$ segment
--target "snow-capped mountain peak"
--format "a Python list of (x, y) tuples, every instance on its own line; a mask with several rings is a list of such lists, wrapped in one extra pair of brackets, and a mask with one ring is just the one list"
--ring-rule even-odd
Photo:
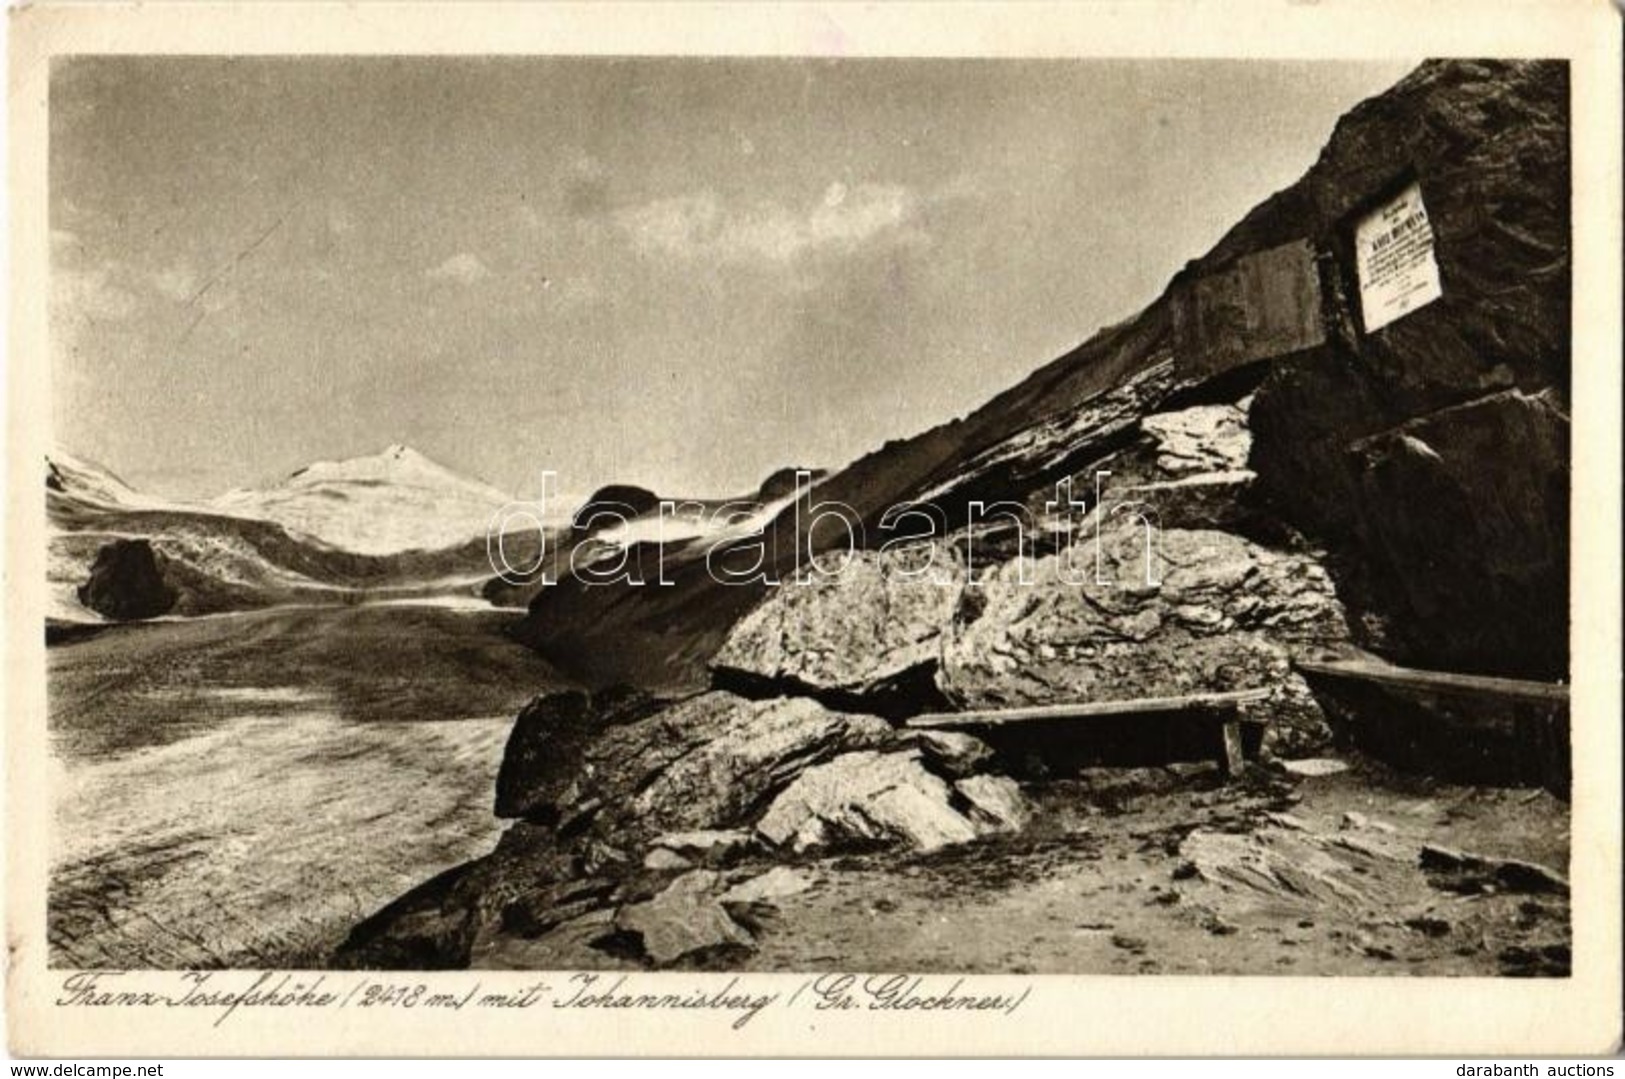
[(45, 458), (47, 491), (65, 500), (67, 504), (77, 503), (95, 507), (131, 509), (166, 509), (175, 506), (173, 502), (136, 491), (107, 467), (56, 447)]
[(264, 489), (237, 489), (219, 497), (212, 505), (222, 512), (269, 519), (331, 545), (362, 553), (376, 554), (451, 546), (483, 536), (495, 511), (514, 499), (493, 486), (456, 472), (404, 444), (393, 444), (374, 454), (334, 461), (319, 461), (297, 471), (278, 484)]

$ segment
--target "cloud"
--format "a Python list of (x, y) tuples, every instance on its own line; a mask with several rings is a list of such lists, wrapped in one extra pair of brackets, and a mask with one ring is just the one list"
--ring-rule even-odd
[(65, 230), (51, 230), (50, 238), (52, 260), (50, 283), (50, 314), (53, 324), (60, 326), (69, 321), (115, 322), (127, 319), (136, 313), (140, 304), (135, 294), (117, 280), (122, 267), (114, 260), (106, 260), (92, 264), (84, 264), (82, 244), (76, 234)]
[(194, 298), (198, 288), (197, 276), (188, 266), (177, 266), (160, 271), (152, 275), (151, 284), (161, 295), (178, 302), (185, 302)]
[(356, 229), (354, 218), (349, 209), (342, 202), (334, 201), (327, 206), (326, 217), (326, 225), (329, 233), (336, 236), (351, 233)]
[(598, 159), (589, 154), (579, 152), (570, 164), (562, 183), (562, 196), (564, 208), (573, 218), (591, 217), (605, 212), (610, 205), (610, 172)]
[(477, 256), (468, 252), (463, 252), (450, 257), (437, 266), (425, 271), (425, 275), (432, 280), (450, 281), (465, 286), (470, 286), (489, 276), (490, 272)]
[(838, 181), (830, 184), (812, 206), (795, 210), (780, 203), (760, 203), (743, 207), (726, 206), (713, 192), (667, 198), (619, 211), (614, 220), (641, 252), (690, 259), (736, 264), (786, 264), (828, 252), (849, 252), (882, 240), (895, 243), (921, 242), (926, 237), (918, 222), (920, 201), (907, 187), (866, 183), (850, 188)]

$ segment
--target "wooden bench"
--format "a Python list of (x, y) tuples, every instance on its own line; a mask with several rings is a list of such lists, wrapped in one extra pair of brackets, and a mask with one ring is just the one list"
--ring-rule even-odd
[(1197, 718), (1211, 718), (1217, 728), (1216, 757), (1227, 778), (1239, 775), (1244, 765), (1243, 724), (1262, 725), (1268, 722), (1265, 717), (1242, 714), (1240, 704), (1266, 699), (1272, 691), (1262, 689), (1151, 697), (921, 714), (905, 721), (909, 728), (989, 730), (1030, 723), (1083, 723), (1152, 715), (1182, 715)]
[(1365, 652), (1333, 659), (1299, 660), (1294, 664), (1323, 704), (1331, 708), (1334, 722), (1358, 748), (1399, 768), (1457, 782), (1499, 785), (1543, 785), (1564, 796), (1570, 784), (1569, 688), (1566, 684), (1396, 666)]
[(1367, 683), (1453, 696), (1481, 697), (1526, 703), (1566, 706), (1569, 700), (1569, 687), (1563, 684), (1419, 669), (1395, 666), (1373, 656), (1336, 660), (1299, 660), (1293, 664), (1302, 673), (1346, 681)]

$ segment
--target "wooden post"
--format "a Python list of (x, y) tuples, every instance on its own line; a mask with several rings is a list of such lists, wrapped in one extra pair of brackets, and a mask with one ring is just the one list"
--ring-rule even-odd
[(1220, 717), (1221, 747), (1221, 756), (1220, 765), (1226, 779), (1234, 779), (1240, 776), (1245, 767), (1244, 747), (1240, 720), (1235, 709), (1227, 709)]

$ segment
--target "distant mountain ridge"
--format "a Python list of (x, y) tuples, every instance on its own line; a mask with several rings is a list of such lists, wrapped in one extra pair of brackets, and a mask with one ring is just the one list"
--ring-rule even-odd
[[(150, 544), (157, 570), (176, 599), (168, 614), (186, 616), (294, 603), (331, 604), (414, 598), (478, 602), (478, 587), (491, 575), (484, 534), (492, 513), (510, 499), (496, 488), (459, 475), (405, 446), (391, 446), (380, 454), (339, 462), (317, 462), (265, 491), (238, 490), (211, 502), (176, 502), (137, 491), (107, 468), (60, 449), (45, 458), (52, 621), (97, 621), (98, 612), (85, 605), (81, 591), (106, 547)], [(535, 542), (521, 526), (510, 530), (508, 549), (523, 551)], [(119, 585), (97, 582), (97, 595), (117, 595)], [(107, 566), (126, 564), (110, 556)]]
[(108, 507), (134, 509), (168, 508), (176, 504), (138, 492), (105, 466), (60, 449), (54, 450), (46, 459), (46, 490), (83, 502)]

